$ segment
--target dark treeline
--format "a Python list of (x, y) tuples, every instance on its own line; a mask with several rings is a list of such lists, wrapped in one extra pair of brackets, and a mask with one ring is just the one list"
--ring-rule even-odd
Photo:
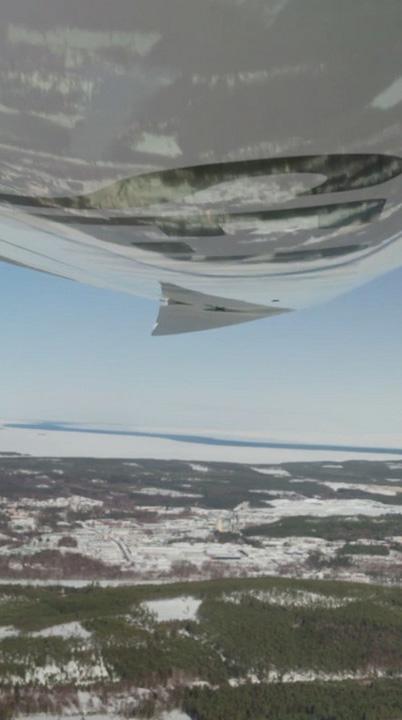
[(348, 681), (337, 683), (303, 683), (268, 685), (246, 685), (236, 688), (225, 687), (215, 691), (209, 689), (195, 688), (186, 690), (182, 701), (184, 709), (193, 720), (399, 720), (402, 716), (402, 684), (400, 680), (382, 680), (364, 684), (360, 684)]

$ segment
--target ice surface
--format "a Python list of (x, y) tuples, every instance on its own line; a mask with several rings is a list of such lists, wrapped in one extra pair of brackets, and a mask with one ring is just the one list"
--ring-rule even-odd
[[(316, 451), (286, 448), (270, 448), (235, 446), (230, 447), (205, 443), (185, 442), (153, 437), (142, 437), (59, 431), (51, 431), (8, 427), (4, 422), (0, 424), (0, 452), (14, 452), (46, 457), (75, 457), (143, 458), (188, 460), (195, 465), (207, 461), (237, 462), (258, 465), (254, 469), (261, 471), (258, 464), (294, 461), (329, 461), (335, 459), (341, 461), (349, 459), (384, 459), (384, 455), (362, 453), (358, 451), (344, 451), (322, 450)], [(397, 452), (391, 459), (399, 460)], [(196, 467), (195, 472), (205, 472)]]

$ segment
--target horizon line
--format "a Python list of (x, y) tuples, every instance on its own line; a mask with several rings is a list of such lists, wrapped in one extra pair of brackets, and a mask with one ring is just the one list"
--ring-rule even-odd
[(222, 438), (205, 435), (133, 430), (122, 430), (92, 427), (54, 421), (42, 421), (38, 422), (14, 422), (2, 423), (3, 427), (13, 429), (28, 429), (55, 432), (63, 432), (130, 437), (140, 437), (155, 438), (177, 442), (192, 443), (202, 445), (211, 445), (227, 447), (239, 447), (306, 450), (312, 451), (357, 452), (367, 454), (402, 455), (402, 448), (352, 445), (316, 443), (301, 443), (285, 441), (254, 440)]

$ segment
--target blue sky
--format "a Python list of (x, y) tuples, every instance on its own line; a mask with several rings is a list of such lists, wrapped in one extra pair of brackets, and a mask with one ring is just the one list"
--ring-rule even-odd
[(128, 425), (139, 428), (202, 432), (273, 439), (357, 442), (388, 445), (402, 439), (402, 270), (398, 270), (328, 304), (276, 318), (203, 333), (157, 338), (150, 335), (157, 312), (157, 303), (94, 288), (1, 264), (1, 341), (0, 348), (1, 386), (0, 418), (5, 419), (42, 419)]

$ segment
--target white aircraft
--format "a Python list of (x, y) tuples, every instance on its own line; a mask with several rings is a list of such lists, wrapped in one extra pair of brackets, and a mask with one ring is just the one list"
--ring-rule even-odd
[(154, 335), (209, 329), (288, 312), (330, 299), (402, 265), (402, 5), (398, 2), (311, 0), (208, 0), (168, 0), (120, 0), (91, 3), (55, 0), (3, 0), (0, 9), (0, 258), (6, 261), (79, 281), (147, 297), (162, 297)]

